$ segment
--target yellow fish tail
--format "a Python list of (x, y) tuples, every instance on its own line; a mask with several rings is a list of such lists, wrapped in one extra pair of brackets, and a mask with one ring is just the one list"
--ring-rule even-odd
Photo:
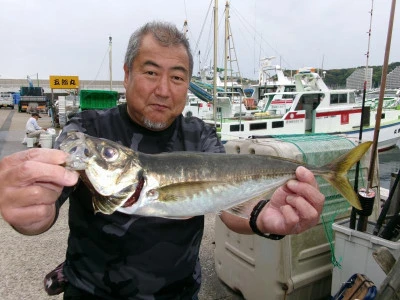
[(320, 169), (327, 169), (331, 171), (320, 175), (339, 191), (342, 196), (347, 199), (351, 206), (352, 206), (359, 210), (362, 210), (362, 208), (358, 197), (350, 183), (347, 177), (347, 173), (354, 164), (358, 162), (371, 146), (372, 142), (364, 142), (323, 167)]

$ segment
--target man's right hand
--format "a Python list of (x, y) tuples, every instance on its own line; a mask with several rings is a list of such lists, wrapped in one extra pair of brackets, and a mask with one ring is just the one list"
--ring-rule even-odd
[(42, 233), (50, 228), (54, 221), (56, 211), (55, 207), (55, 203), (62, 191), (64, 186), (72, 186), (76, 184), (79, 176), (77, 172), (71, 171), (61, 166), (67, 158), (67, 154), (60, 150), (41, 148), (33, 148), (28, 150), (12, 154), (3, 158), (0, 162), (0, 212), (4, 220), (22, 234), (31, 235)]

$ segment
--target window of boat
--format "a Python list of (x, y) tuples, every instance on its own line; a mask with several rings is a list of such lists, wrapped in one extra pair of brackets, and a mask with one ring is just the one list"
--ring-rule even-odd
[(234, 124), (236, 125), (230, 125), (230, 132), (244, 131), (244, 124), (240, 124), (240, 126), (239, 128), (239, 124)]
[(312, 93), (310, 94), (303, 94), (300, 98), (295, 110), (305, 110), (309, 113), (311, 112), (309, 111), (316, 109), (325, 96), (323, 93)]
[(260, 87), (258, 91), (258, 100), (264, 99), (263, 98), (264, 93), (266, 93), (266, 89), (264, 87)]
[(355, 103), (355, 99), (356, 97), (354, 92), (350, 92), (349, 95), (349, 103)]
[(330, 100), (331, 105), (332, 104), (340, 104), (347, 103), (347, 93), (333, 94), (332, 92)]
[(282, 99), (294, 99), (295, 95), (296, 94), (292, 94), (288, 93), (289, 94), (284, 94), (282, 95)]
[(251, 131), (252, 130), (259, 130), (266, 129), (267, 127), (267, 123), (265, 122), (261, 123), (251, 123), (249, 127)]
[(243, 96), (243, 92), (242, 88), (236, 87), (237, 88), (233, 88), (234, 95), (235, 94), (239, 94), (236, 96)]
[(295, 92), (296, 90), (295, 86), (285, 86), (284, 92)]
[(272, 122), (272, 128), (280, 128), (284, 127), (284, 121), (276, 121)]
[(275, 86), (273, 87), (269, 87), (265, 88), (265, 93), (273, 93), (277, 91), (277, 87)]

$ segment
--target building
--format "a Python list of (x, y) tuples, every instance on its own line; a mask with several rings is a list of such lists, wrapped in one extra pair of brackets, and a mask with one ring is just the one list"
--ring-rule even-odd
[(346, 88), (348, 89), (363, 90), (364, 88), (364, 83), (367, 77), (367, 79), (366, 90), (367, 90), (371, 89), (372, 85), (373, 68), (368, 68), (367, 71), (367, 76), (366, 76), (365, 68), (357, 68), (346, 80)]
[(386, 82), (386, 88), (389, 89), (399, 89), (400, 87), (400, 66), (397, 66), (396, 68), (387, 75)]

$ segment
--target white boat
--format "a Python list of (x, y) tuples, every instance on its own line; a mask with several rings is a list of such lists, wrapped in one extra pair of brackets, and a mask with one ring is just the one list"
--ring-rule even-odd
[[(383, 102), (383, 107), (386, 108), (396, 108), (400, 103), (400, 89), (386, 89), (384, 93)], [(369, 106), (374, 109), (378, 108), (380, 90), (373, 90), (368, 92), (367, 91), (365, 98), (365, 106)], [(356, 102), (360, 105), (362, 105), (362, 94), (361, 96), (356, 98)]]
[(189, 92), (188, 92), (186, 104), (182, 114), (186, 117), (193, 117), (191, 116), (197, 117), (201, 119), (209, 117), (210, 113), (212, 116), (213, 109), (212, 104), (209, 102), (204, 101), (199, 98), (193, 94)]
[[(222, 112), (223, 117), (233, 117), (239, 115), (249, 115), (256, 112), (260, 111), (257, 107), (253, 97), (251, 96), (247, 97), (242, 86), (235, 82), (230, 81), (225, 83), (221, 81), (218, 73), (216, 79), (217, 92), (216, 105), (216, 112)], [(201, 81), (197, 81), (191, 82), (203, 89), (203, 91), (208, 93), (210, 98), (212, 99), (213, 89), (213, 82), (206, 78), (212, 78), (214, 76), (211, 74), (206, 76), (205, 72), (209, 70), (209, 66), (201, 70)], [(207, 119), (213, 118), (213, 113), (203, 117)]]
[(253, 98), (260, 110), (265, 110), (267, 104), (267, 106), (271, 104), (271, 100), (275, 104), (287, 104), (292, 102), (294, 98), (296, 86), (293, 78), (290, 78), (285, 75), (282, 69), (279, 65), (272, 65), (272, 61), (275, 57), (269, 57), (267, 58), (263, 58), (260, 62), (258, 85), (250, 86), (253, 90), (253, 94), (248, 96), (249, 98)]
[[(286, 135), (315, 133), (336, 134), (343, 134), (349, 137), (358, 137), (361, 119), (362, 108), (356, 104), (354, 90), (333, 90), (329, 89), (318, 74), (310, 71), (303, 71), (294, 76), (296, 87), (296, 95), (290, 107), (283, 109), (277, 109), (270, 105), (261, 113), (233, 118), (226, 118), (221, 115), (217, 116), (216, 120), (204, 120), (210, 124), (215, 124), (223, 142), (234, 139), (276, 135)], [(395, 146), (400, 138), (400, 110), (384, 108), (382, 112), (381, 123), (378, 144), (379, 151)], [(370, 107), (365, 107), (363, 126), (363, 140), (373, 140), (376, 111)]]

